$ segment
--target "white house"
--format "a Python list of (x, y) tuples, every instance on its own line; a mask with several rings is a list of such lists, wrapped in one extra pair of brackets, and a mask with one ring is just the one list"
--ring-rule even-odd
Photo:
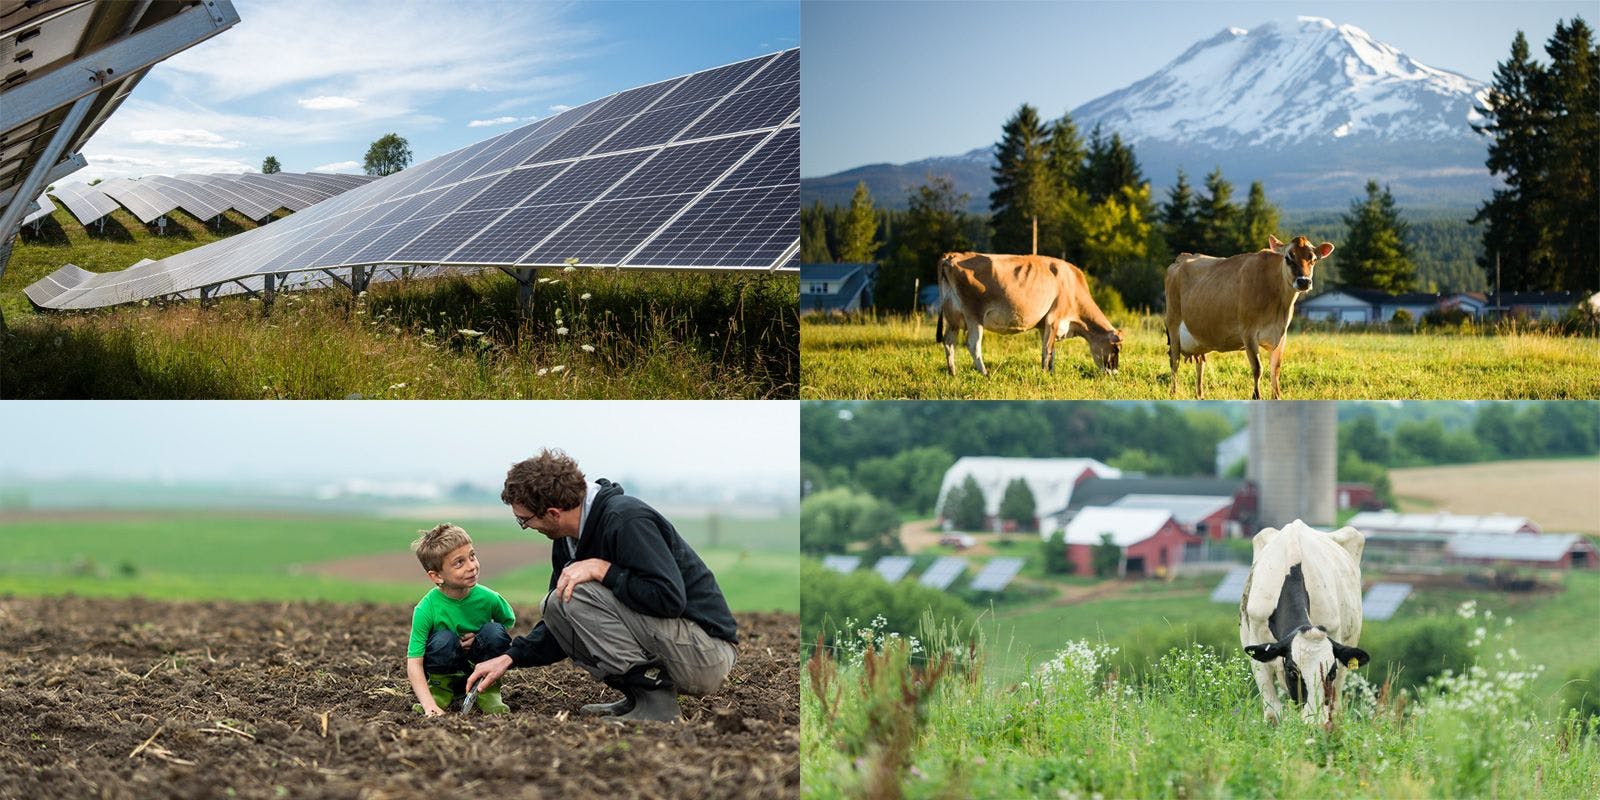
[(1121, 471), (1096, 460), (1084, 458), (1021, 458), (968, 456), (958, 459), (947, 471), (943, 479), (936, 508), (939, 517), (945, 516), (944, 503), (951, 489), (962, 485), (970, 475), (984, 494), (986, 515), (990, 528), (999, 517), (999, 509), (1006, 488), (1013, 480), (1021, 478), (1034, 496), (1036, 510), (1063, 508), (1069, 503), (1073, 489), (1079, 481), (1091, 477), (1119, 478)]

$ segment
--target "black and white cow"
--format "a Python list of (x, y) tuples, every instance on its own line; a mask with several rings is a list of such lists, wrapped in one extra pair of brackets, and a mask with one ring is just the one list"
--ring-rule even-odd
[(1280, 529), (1267, 528), (1255, 535), (1253, 561), (1241, 601), (1240, 643), (1254, 660), (1251, 667), (1262, 695), (1266, 720), (1276, 723), (1281, 717), (1280, 686), (1301, 708), (1307, 722), (1327, 723), (1337, 702), (1346, 670), (1368, 663), (1370, 655), (1357, 647), (1362, 625), (1360, 561), (1365, 536), (1351, 526), (1326, 534), (1297, 520)]

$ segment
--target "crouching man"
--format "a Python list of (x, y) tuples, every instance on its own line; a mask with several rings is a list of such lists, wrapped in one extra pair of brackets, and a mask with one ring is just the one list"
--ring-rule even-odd
[(544, 449), (539, 456), (514, 464), (506, 476), (502, 496), (522, 528), (538, 530), (553, 542), (551, 589), (542, 604), (542, 619), (527, 635), (514, 639), (507, 654), (479, 663), (467, 680), (466, 688), (491, 685), (510, 667), (547, 666), (568, 657), (594, 677), (624, 694), (618, 702), (584, 705), (579, 713), (631, 721), (671, 721), (681, 717), (676, 694), (705, 695), (719, 689), (736, 659), (736, 624), (713, 574), (662, 515), (609, 480), (588, 481), (574, 460), (560, 450)]

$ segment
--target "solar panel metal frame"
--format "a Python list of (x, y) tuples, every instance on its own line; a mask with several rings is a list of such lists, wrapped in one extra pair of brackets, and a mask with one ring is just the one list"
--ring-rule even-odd
[(972, 590), (995, 592), (1003, 591), (1022, 569), (1025, 564), (1025, 559), (1013, 557), (998, 557), (990, 560), (972, 580), (967, 587)]
[(34, 201), (37, 205), (36, 209), (24, 214), (21, 221), (21, 225), (28, 225), (48, 217), (54, 212), (56, 207), (47, 196), (46, 194), (40, 194)]
[(822, 559), (822, 567), (843, 574), (850, 574), (858, 568), (862, 560), (861, 556), (841, 555), (825, 555)]
[(919, 578), (918, 584), (942, 591), (947, 589), (959, 576), (965, 572), (967, 565), (964, 559), (951, 556), (941, 556)]
[[(146, 266), (84, 280), (49, 308), (88, 308), (133, 301), (152, 295), (221, 286), (249, 276), (401, 265), (497, 268), (518, 276), (528, 269), (566, 266), (574, 256), (580, 265), (643, 269), (793, 271), (798, 263), (798, 52), (796, 48), (620, 92), (353, 189), (308, 217), (305, 213)], [(668, 200), (652, 195), (622, 198), (613, 192), (670, 151), (746, 136), (750, 147), (724, 168)], [(682, 89), (707, 83), (703, 77), (723, 70), (743, 74), (725, 93), (718, 94), (663, 143), (611, 152), (602, 148)], [(755, 99), (757, 93), (782, 97), (786, 116), (772, 125), (691, 139), (684, 135), (726, 103)], [(660, 225), (595, 234), (560, 258), (539, 250), (574, 225), (603, 225), (585, 214), (624, 209), (646, 210)], [(516, 173), (546, 167), (550, 176), (514, 204), (489, 213), (462, 210), (503, 181), (524, 179)], [(397, 223), (375, 224), (394, 210), (388, 203), (435, 191), (469, 188), (455, 208), (436, 215), (431, 208)], [(481, 254), (490, 237), (507, 235), (495, 225), (509, 217), (524, 223), (544, 215), (546, 228), (513, 230), (520, 239), (496, 243), (494, 254), (517, 252), (516, 257), (486, 259)], [(542, 194), (562, 186), (563, 175), (597, 169), (607, 180), (586, 185), (563, 203)], [(518, 165), (496, 173), (462, 176), (462, 170), (531, 149)], [(641, 258), (656, 240), (692, 243), (670, 258)], [(574, 131), (583, 123), (602, 125), (610, 107), (617, 114), (608, 130)], [(586, 261), (573, 253), (622, 254), (606, 262)], [(540, 154), (579, 150), (583, 152), (544, 162)], [(307, 186), (318, 179), (286, 175), (285, 180)], [(367, 249), (353, 246), (358, 236), (369, 240)], [(745, 221), (759, 228), (728, 231)], [(380, 252), (372, 248), (389, 239), (396, 242)], [(201, 253), (229, 241), (227, 249)], [(736, 215), (728, 210), (730, 203), (741, 205)], [(340, 253), (337, 264), (324, 258)], [(226, 262), (212, 254), (227, 252)]]
[(889, 583), (894, 583), (903, 579), (910, 571), (914, 563), (914, 557), (893, 555), (880, 557), (873, 567), (874, 571)]
[(1382, 621), (1391, 619), (1403, 602), (1409, 597), (1413, 590), (1413, 585), (1409, 583), (1380, 582), (1372, 584), (1363, 599), (1362, 606), (1363, 619)]
[(1232, 603), (1237, 604), (1242, 601), (1244, 589), (1250, 573), (1250, 567), (1239, 566), (1230, 568), (1222, 580), (1214, 589), (1210, 596), (1212, 602)]

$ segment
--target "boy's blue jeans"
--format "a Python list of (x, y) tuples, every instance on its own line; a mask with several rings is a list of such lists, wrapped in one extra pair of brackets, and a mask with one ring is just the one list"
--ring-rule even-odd
[(436, 629), (430, 635), (426, 646), (424, 660), (425, 673), (432, 675), (471, 673), (476, 663), (508, 653), (511, 640), (510, 634), (500, 622), (491, 621), (478, 629), (470, 651), (462, 649), (458, 635), (447, 629)]

